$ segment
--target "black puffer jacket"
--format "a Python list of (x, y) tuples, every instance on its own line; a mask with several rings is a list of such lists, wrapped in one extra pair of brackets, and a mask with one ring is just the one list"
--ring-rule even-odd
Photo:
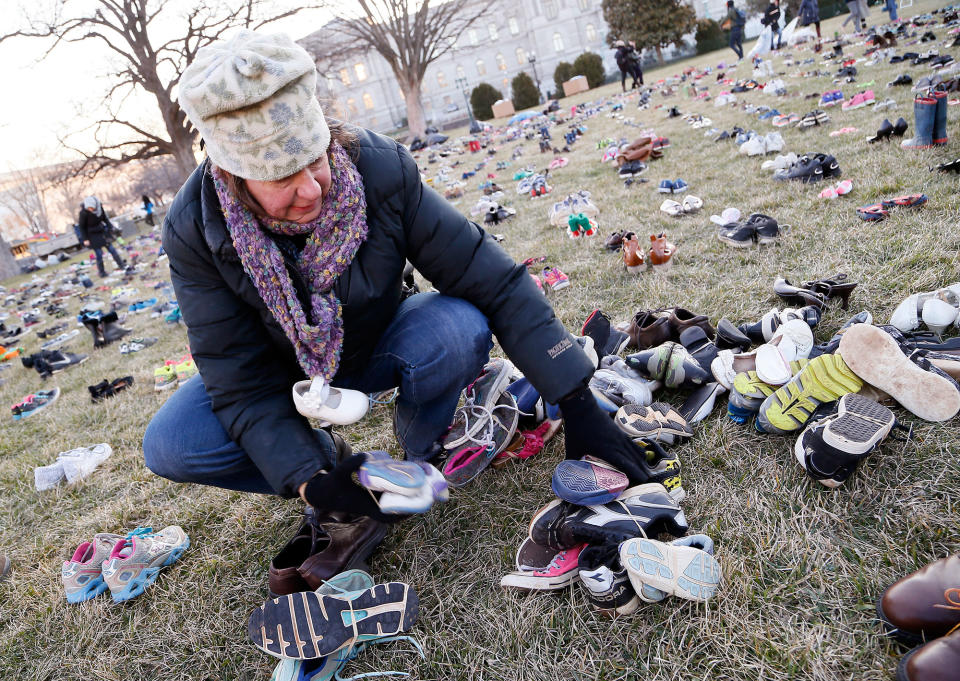
[[(404, 147), (367, 130), (357, 130), (358, 141), (351, 153), (364, 182), (369, 236), (334, 287), (343, 307), (344, 335), (340, 372), (345, 375), (361, 370), (399, 306), (402, 272), (407, 259), (443, 294), (466, 299), (485, 313), (504, 351), (549, 401), (555, 402), (586, 383), (593, 370), (589, 361), (558, 320), (522, 265), (516, 265), (488, 235), (420, 181), (419, 168)], [(233, 440), (243, 447), (277, 492), (288, 495), (317, 471), (316, 441), (307, 421), (296, 412), (290, 395), (293, 382), (304, 379), (290, 342), (265, 306), (239, 262), (205, 161), (180, 189), (164, 221), (162, 239), (193, 353), (218, 418)]]
[(113, 224), (106, 215), (104, 209), (100, 207), (99, 212), (91, 212), (82, 207), (78, 220), (79, 229), (82, 241), (89, 241), (91, 248), (104, 248), (112, 239), (111, 231), (113, 228)]

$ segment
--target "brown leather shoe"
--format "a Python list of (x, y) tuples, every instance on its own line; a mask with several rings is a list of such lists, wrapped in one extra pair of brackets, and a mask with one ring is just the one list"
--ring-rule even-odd
[(890, 585), (883, 593), (877, 603), (877, 613), (890, 635), (903, 642), (914, 645), (947, 634), (951, 629), (960, 625), (960, 553), (936, 561)]
[(679, 334), (683, 332), (686, 328), (697, 326), (704, 330), (707, 335), (710, 339), (714, 338), (716, 334), (715, 330), (710, 323), (708, 316), (695, 314), (683, 308), (674, 308), (669, 318), (669, 322), (674, 334), (679, 338)]
[(628, 347), (643, 350), (660, 345), (675, 338), (668, 317), (658, 317), (655, 311), (641, 310), (635, 314), (627, 330), (630, 340)]
[(949, 635), (913, 649), (902, 658), (897, 670), (897, 681), (956, 681), (960, 672), (960, 630)]
[(622, 258), (628, 272), (635, 274), (641, 273), (645, 266), (645, 262), (644, 253), (640, 246), (635, 234), (631, 233), (628, 237), (624, 237), (622, 244), (623, 253)]
[(294, 538), (290, 540), (271, 562), (269, 569), (269, 589), (271, 597), (316, 589), (326, 580), (345, 570), (355, 568), (368, 569), (365, 562), (386, 535), (387, 526), (365, 516), (355, 516), (338, 512), (323, 512), (320, 516), (312, 507), (305, 510), (305, 519)]
[(672, 259), (677, 249), (675, 245), (667, 241), (666, 232), (655, 235), (650, 235), (651, 245), (649, 252), (649, 259), (654, 269), (662, 271), (669, 269), (673, 261)]

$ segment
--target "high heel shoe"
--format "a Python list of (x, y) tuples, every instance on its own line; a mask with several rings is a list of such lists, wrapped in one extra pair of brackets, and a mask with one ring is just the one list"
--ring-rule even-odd
[(940, 163), (934, 168), (930, 168), (930, 172), (936, 171), (943, 173), (953, 172), (956, 173), (960, 173), (960, 157), (950, 162)]
[(789, 303), (799, 303), (802, 305), (808, 305), (824, 309), (826, 308), (826, 298), (820, 293), (810, 290), (792, 285), (789, 281), (782, 277), (777, 277), (774, 284), (774, 291), (780, 298)]
[(889, 119), (884, 119), (884, 120), (880, 127), (874, 136), (866, 138), (868, 142), (873, 143), (889, 138), (895, 132), (895, 127), (890, 123)]
[(858, 284), (857, 282), (848, 282), (846, 273), (840, 273), (833, 277), (801, 283), (803, 288), (823, 295), (827, 300), (837, 297), (841, 298), (842, 309), (847, 310), (849, 297)]
[(901, 116), (893, 126), (892, 134), (897, 137), (902, 137), (908, 129), (908, 123)]

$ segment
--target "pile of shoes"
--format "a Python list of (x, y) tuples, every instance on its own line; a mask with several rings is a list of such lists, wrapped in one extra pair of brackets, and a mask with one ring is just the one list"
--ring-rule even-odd
[(34, 468), (35, 488), (39, 491), (45, 491), (55, 487), (65, 480), (70, 484), (88, 476), (113, 453), (110, 445), (105, 442), (87, 447), (80, 447), (64, 452), (59, 453), (55, 462), (51, 465)]

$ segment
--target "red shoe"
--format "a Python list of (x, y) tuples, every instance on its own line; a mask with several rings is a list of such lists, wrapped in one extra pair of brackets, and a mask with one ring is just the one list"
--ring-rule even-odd
[(569, 284), (569, 278), (558, 267), (545, 267), (542, 272), (544, 281), (552, 290), (557, 291), (567, 287)]

